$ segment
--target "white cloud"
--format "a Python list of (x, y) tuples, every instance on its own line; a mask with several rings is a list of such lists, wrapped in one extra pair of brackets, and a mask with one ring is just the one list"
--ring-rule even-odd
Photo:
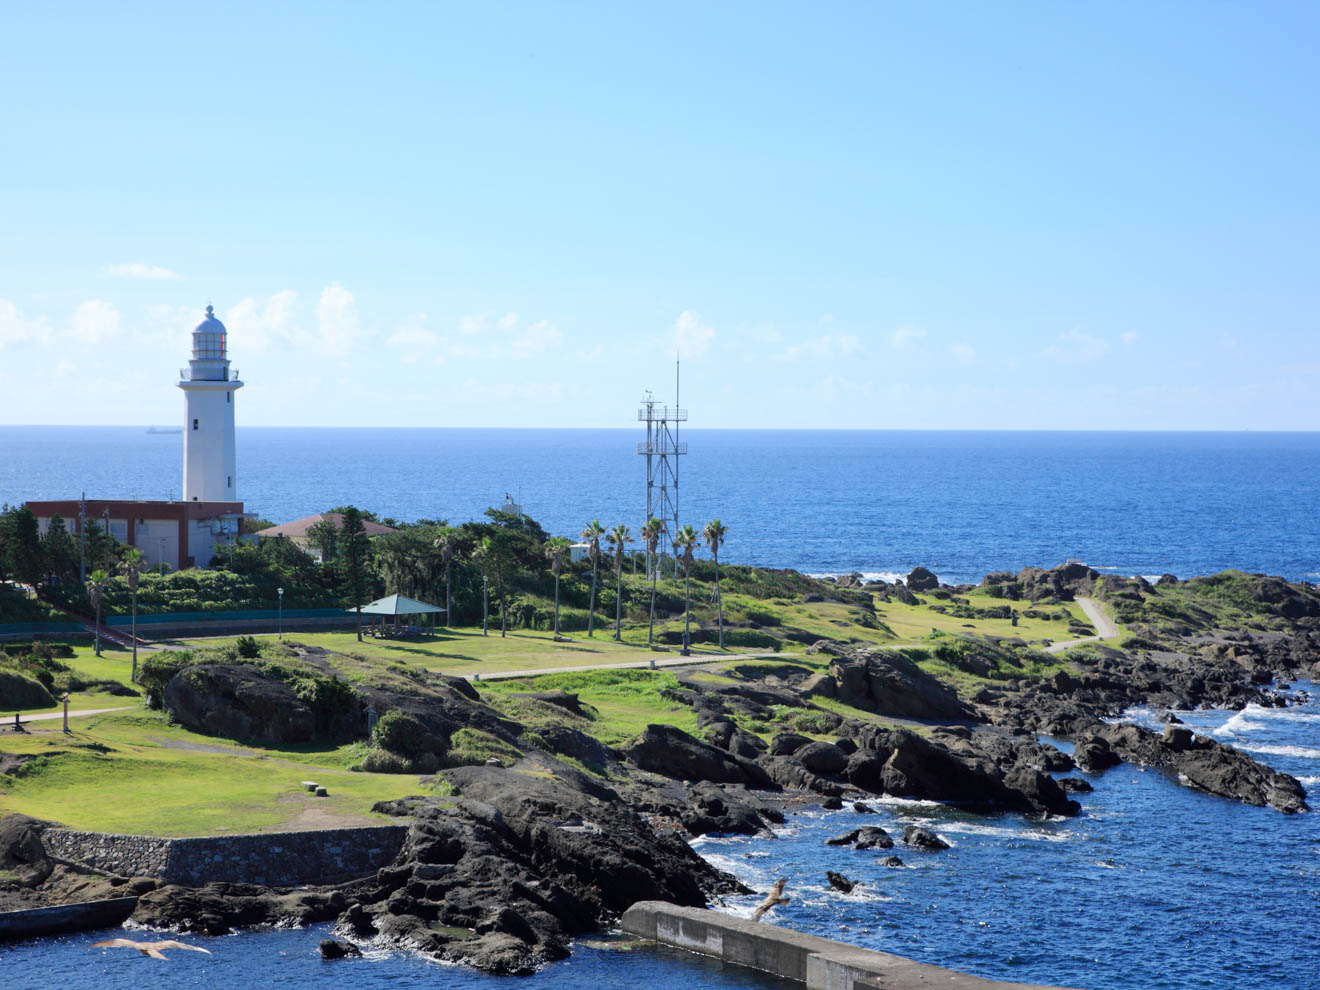
[(908, 326), (899, 328), (890, 335), (891, 345), (896, 349), (914, 351), (919, 350), (927, 335), (926, 329)]
[(120, 333), (120, 313), (111, 303), (103, 300), (89, 300), (79, 305), (74, 312), (73, 321), (73, 331), (78, 338), (90, 343), (100, 343), (117, 338)]
[(681, 357), (695, 357), (706, 351), (715, 335), (713, 327), (702, 323), (698, 314), (691, 311), (684, 311), (678, 316), (673, 328), (673, 339)]
[(227, 311), (221, 318), (230, 336), (231, 346), (247, 353), (266, 353), (274, 343), (290, 340), (298, 333), (296, 328), (298, 296), (295, 290), (283, 290), (263, 301), (249, 297), (242, 300)]
[(1060, 363), (1069, 364), (1087, 363), (1104, 357), (1109, 352), (1109, 344), (1103, 339), (1076, 329), (1058, 335), (1058, 342), (1046, 348), (1045, 354)]
[(403, 326), (396, 330), (386, 341), (390, 345), (406, 349), (405, 360), (409, 363), (416, 363), (424, 357), (433, 357), (442, 362), (444, 355), (438, 352), (442, 341), (439, 335), (423, 326), (426, 320), (426, 313), (417, 313), (407, 317)]
[(527, 358), (537, 356), (549, 348), (558, 346), (562, 341), (562, 334), (554, 325), (544, 319), (530, 325), (513, 339), (511, 346), (512, 355), (517, 358)]
[(360, 323), (353, 294), (338, 282), (333, 282), (322, 290), (316, 309), (318, 346), (327, 354), (340, 357), (346, 356), (355, 346), (361, 333)]
[(958, 362), (965, 365), (969, 365), (975, 362), (976, 356), (976, 351), (974, 347), (964, 342), (960, 342), (951, 346), (950, 351)]
[(1138, 334), (1134, 331), (1126, 331), (1120, 334), (1120, 340), (1125, 344), (1132, 344), (1138, 340)]
[(860, 340), (856, 335), (827, 333), (822, 335), (811, 337), (799, 344), (788, 347), (780, 356), (785, 359), (792, 359), (804, 357), (821, 358), (845, 357), (860, 354), (863, 348)]
[(15, 304), (5, 299), (0, 299), (0, 350), (9, 345), (44, 339), (49, 335), (50, 329), (47, 321), (44, 317), (35, 319), (28, 319)]
[(182, 276), (171, 270), (161, 266), (142, 263), (121, 263), (106, 266), (103, 270), (103, 274), (110, 277), (144, 280), (180, 280)]
[(513, 329), (517, 324), (519, 319), (518, 314), (513, 312), (509, 312), (499, 319), (497, 324), (500, 329), (509, 330)]

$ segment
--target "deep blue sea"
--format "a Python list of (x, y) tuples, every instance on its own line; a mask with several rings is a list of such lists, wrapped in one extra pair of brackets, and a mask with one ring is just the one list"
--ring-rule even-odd
[[(682, 434), (690, 449), (680, 468), (680, 518), (698, 524), (717, 515), (730, 527), (725, 559), (813, 572), (905, 573), (917, 564), (930, 567), (947, 582), (976, 581), (989, 570), (1055, 565), (1071, 557), (1125, 574), (1192, 576), (1234, 567), (1313, 581), (1320, 573), (1320, 433), (919, 432), (915, 431), (693, 431)], [(250, 511), (280, 523), (350, 502), (396, 519), (446, 518), (455, 523), (479, 516), (509, 493), (552, 532), (573, 536), (592, 518), (639, 527), (645, 514), (645, 460), (636, 454), (637, 430), (353, 429), (239, 428), (238, 492)], [(181, 435), (149, 435), (144, 427), (0, 427), (0, 502), (76, 496), (178, 498), (181, 481)]]

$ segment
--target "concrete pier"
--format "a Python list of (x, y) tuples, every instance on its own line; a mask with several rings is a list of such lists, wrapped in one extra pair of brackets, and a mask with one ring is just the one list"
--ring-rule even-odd
[(803, 983), (810, 990), (928, 990), (935, 987), (966, 990), (1064, 990), (1043, 985), (1004, 982), (968, 975), (888, 954), (700, 908), (684, 908), (661, 900), (634, 903), (622, 916), (624, 932)]
[(0, 913), (0, 940), (12, 940), (119, 926), (130, 916), (138, 901), (136, 896), (118, 898)]

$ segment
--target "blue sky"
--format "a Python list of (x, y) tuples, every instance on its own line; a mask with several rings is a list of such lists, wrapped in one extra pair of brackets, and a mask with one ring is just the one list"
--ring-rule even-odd
[(247, 383), (237, 413), (241, 425), (630, 426), (643, 388), (671, 397), (673, 352), (681, 347), (692, 427), (1320, 429), (1319, 160), (1315, 4), (1043, 4), (785, 4), (223, 5), (198, 13), (179, 5), (10, 5), (0, 50), (0, 423), (170, 423), (183, 414), (174, 382), (207, 299), (230, 327), (232, 357)]

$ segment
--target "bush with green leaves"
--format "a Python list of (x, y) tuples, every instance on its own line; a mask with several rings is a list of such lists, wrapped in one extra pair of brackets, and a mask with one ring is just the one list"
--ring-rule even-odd
[(372, 733), (373, 742), (380, 748), (407, 758), (414, 758), (428, 752), (443, 754), (447, 747), (443, 740), (429, 732), (422, 723), (412, 716), (398, 711), (389, 711), (380, 717)]
[(254, 637), (250, 636), (239, 636), (236, 641), (235, 646), (237, 654), (240, 658), (249, 659), (258, 659), (262, 654), (261, 644)]
[(0, 668), (0, 698), (7, 711), (51, 707), (56, 704), (56, 700), (40, 681), (13, 668)]

